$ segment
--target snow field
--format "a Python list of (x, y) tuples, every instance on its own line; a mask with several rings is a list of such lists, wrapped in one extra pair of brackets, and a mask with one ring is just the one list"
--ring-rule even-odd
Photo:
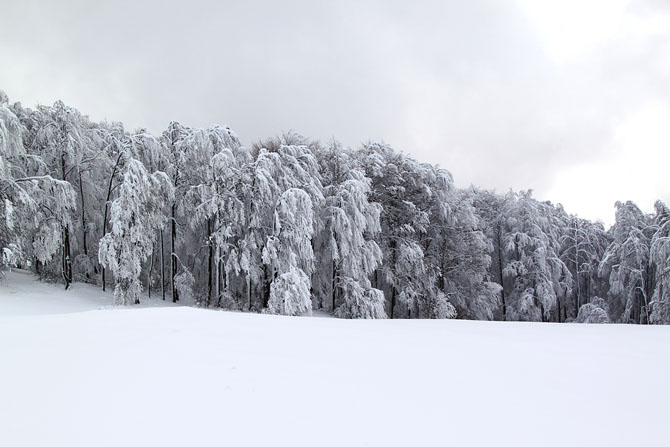
[(444, 320), (349, 320), (245, 314), (173, 306), (140, 308), (112, 308), (112, 295), (79, 283), (68, 293), (56, 285), (37, 283), (26, 273), (11, 272), (0, 288), (0, 446), (176, 446), (180, 445), (337, 446), (475, 445), (498, 446), (661, 445), (669, 434), (667, 403), (670, 399), (667, 373), (670, 369), (670, 328), (661, 326), (502, 323)]

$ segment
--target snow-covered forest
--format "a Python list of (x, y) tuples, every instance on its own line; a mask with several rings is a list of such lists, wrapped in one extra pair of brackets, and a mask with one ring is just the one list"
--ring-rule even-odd
[(61, 281), (67, 289), (73, 281), (87, 282), (113, 291), (118, 304), (137, 304), (143, 293), (198, 306), (291, 315), (320, 310), (342, 318), (447, 318), (567, 322), (670, 323), (670, 208), (658, 201), (654, 215), (645, 214), (632, 201), (616, 203), (616, 221), (612, 228), (571, 215), (559, 205), (534, 199), (530, 191), (499, 193), (475, 188), (457, 189), (449, 171), (415, 160), (383, 143), (369, 142), (350, 150), (336, 141), (317, 142), (292, 132), (244, 146), (230, 128), (220, 125), (198, 130), (173, 121), (160, 136), (141, 129), (129, 133), (121, 123), (95, 122), (62, 102), (30, 109), (10, 100), (0, 91), (0, 242), (3, 268), (17, 266), (32, 270), (46, 280)]

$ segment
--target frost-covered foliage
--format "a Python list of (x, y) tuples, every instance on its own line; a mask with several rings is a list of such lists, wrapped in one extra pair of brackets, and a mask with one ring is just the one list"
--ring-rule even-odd
[(650, 216), (643, 214), (635, 204), (629, 201), (625, 203), (617, 202), (616, 207), (616, 221), (611, 230), (613, 240), (608, 247), (599, 265), (599, 275), (609, 281), (609, 289), (608, 296), (613, 321), (626, 323), (630, 322), (641, 323), (649, 322), (651, 292), (653, 288), (650, 280), (649, 259), (650, 242), (655, 231)]
[[(9, 266), (49, 262), (61, 247), (63, 239), (60, 229), (71, 224), (71, 217), (76, 205), (73, 188), (70, 183), (52, 177), (47, 167), (40, 157), (30, 153), (24, 146), (27, 130), (13, 110), (6, 106), (6, 97), (2, 92), (0, 106), (0, 266)], [(69, 262), (69, 258), (63, 258), (64, 262)]]
[[(454, 306), (461, 318), (481, 319), (492, 320), (500, 303), (500, 286), (490, 279), (489, 269), (492, 263), (491, 256), (493, 246), (491, 241), (484, 232), (486, 221), (477, 215), (472, 191), (458, 191), (453, 188), (445, 200), (449, 207), (446, 213), (439, 214), (440, 218), (437, 225), (432, 225), (429, 235), (428, 254), (434, 258), (437, 265), (436, 275), (441, 283), (440, 289)], [(440, 200), (434, 204), (439, 206)]]
[(193, 288), (195, 284), (195, 280), (193, 276), (188, 269), (183, 269), (175, 278), (175, 286), (177, 289), (182, 300), (190, 304), (193, 300)]
[(287, 315), (299, 315), (312, 310), (309, 286), (310, 282), (308, 277), (301, 269), (294, 267), (290, 267), (289, 271), (279, 274), (272, 282), (269, 301), (266, 311), (267, 313)]
[(590, 302), (582, 305), (579, 309), (577, 317), (574, 321), (577, 323), (596, 323), (600, 324), (605, 323), (610, 323), (609, 314), (609, 307), (604, 299), (597, 297), (593, 297)]
[(657, 324), (670, 324), (670, 210), (663, 202), (659, 201), (655, 203), (656, 211), (656, 215), (654, 221), (656, 231), (651, 241), (650, 256), (655, 276), (655, 285), (653, 292), (652, 300), (650, 304), (651, 308), (650, 322)]
[[(131, 304), (138, 303), (141, 290), (140, 276), (142, 264), (152, 252), (157, 230), (165, 225), (166, 218), (162, 211), (164, 204), (163, 199), (172, 197), (172, 187), (166, 175), (161, 172), (149, 174), (141, 162), (133, 158), (127, 158), (125, 170), (118, 197), (111, 205), (111, 232), (105, 235), (100, 242), (99, 259), (102, 265), (111, 269), (116, 281), (115, 298), (118, 304)], [(188, 287), (189, 283), (188, 278), (181, 280), (182, 287)]]
[(136, 303), (142, 291), (203, 306), (294, 315), (318, 309), (343, 318), (456, 318), (542, 321), (602, 321), (670, 324), (670, 228), (668, 207), (658, 201), (655, 216), (645, 215), (631, 202), (617, 202), (616, 224), (607, 232), (602, 224), (569, 215), (561, 206), (535, 200), (530, 192), (500, 194), (475, 188), (457, 189), (449, 171), (417, 161), (383, 143), (370, 142), (352, 151), (334, 140), (324, 146), (293, 131), (245, 147), (229, 127), (215, 125), (203, 130), (174, 122), (158, 137), (143, 129), (128, 134), (121, 123), (97, 123), (62, 102), (27, 110), (0, 93), (0, 267), (19, 265), (52, 280), (61, 278), (66, 287), (74, 280), (114, 286), (120, 303)]
[(535, 201), (529, 191), (516, 194), (508, 193), (503, 206), (505, 235), (503, 241), (506, 264), (503, 270), (503, 279), (510, 282), (511, 289), (508, 295), (508, 311), (512, 320), (541, 321), (549, 320), (553, 312), (557, 310), (559, 296), (564, 294), (571, 287), (572, 277), (570, 271), (559, 256), (558, 226), (554, 220), (554, 208), (548, 204)]
[(373, 285), (384, 292), (387, 303), (387, 314), (390, 318), (403, 317), (422, 317), (429, 318), (444, 314), (435, 307), (441, 300), (437, 297), (447, 296), (439, 279), (440, 256), (433, 256), (429, 250), (432, 239), (432, 230), (448, 216), (450, 208), (449, 195), (454, 187), (449, 173), (428, 165), (420, 163), (395, 151), (387, 145), (373, 143), (365, 146), (355, 154), (366, 175), (371, 179), (371, 200), (381, 205), (380, 225), (381, 229), (377, 241), (382, 251), (383, 261), (379, 269), (375, 272)]
[(566, 320), (570, 314), (574, 317), (587, 298), (607, 291), (603, 286), (602, 281), (597, 274), (600, 261), (609, 243), (609, 239), (601, 223), (594, 223), (572, 215), (561, 220), (563, 225), (560, 238), (561, 249), (560, 258), (568, 268), (572, 276), (572, 285), (564, 299), (559, 299), (559, 319)]
[(339, 277), (337, 285), (342, 294), (342, 304), (335, 310), (335, 315), (342, 318), (356, 318), (371, 319), (386, 318), (386, 314), (384, 308), (385, 303), (383, 291), (369, 287), (363, 287), (360, 283), (349, 277)]
[(370, 276), (382, 262), (382, 252), (374, 238), (380, 231), (380, 220), (381, 206), (377, 203), (370, 202), (370, 181), (361, 170), (355, 168), (355, 164), (349, 155), (343, 152), (337, 143), (333, 142), (332, 146), (321, 153), (321, 171), (329, 181), (329, 185), (324, 188), (325, 202), (322, 217), (324, 223), (322, 231), (316, 237), (318, 248), (326, 255), (317, 259), (319, 267), (314, 278), (319, 300), (335, 311), (335, 315), (344, 318), (385, 318), (383, 292), (371, 286)]
[(306, 191), (296, 188), (290, 188), (281, 195), (275, 209), (275, 217), (274, 230), (263, 251), (263, 260), (270, 268), (273, 276), (267, 310), (271, 313), (280, 313), (288, 315), (295, 315), (312, 309), (309, 275), (314, 271), (314, 256), (311, 243), (313, 231), (313, 207), (311, 198)]

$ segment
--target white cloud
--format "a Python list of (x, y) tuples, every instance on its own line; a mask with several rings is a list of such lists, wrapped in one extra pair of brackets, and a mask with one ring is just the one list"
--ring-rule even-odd
[(614, 144), (606, 159), (598, 162), (578, 165), (559, 172), (555, 185), (542, 197), (570, 205), (569, 210), (583, 217), (602, 220), (608, 224), (612, 224), (614, 220), (614, 202), (618, 201), (634, 200), (644, 212), (652, 213), (655, 199), (660, 199), (670, 203), (670, 108), (669, 104), (659, 101), (648, 104), (629, 114), (617, 128), (615, 132)]
[(521, 9), (542, 39), (549, 54), (556, 62), (560, 63), (587, 56), (594, 47), (605, 42), (620, 31), (630, 0), (518, 0)]

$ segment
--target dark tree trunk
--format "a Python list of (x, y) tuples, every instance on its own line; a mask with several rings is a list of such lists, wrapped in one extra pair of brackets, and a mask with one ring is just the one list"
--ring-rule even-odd
[(224, 266), (223, 266), (221, 249), (220, 248), (218, 253), (219, 259), (217, 270), (217, 274), (219, 286), (219, 293), (217, 299), (217, 306), (220, 307), (221, 305), (221, 299), (226, 286), (223, 272)]
[(175, 281), (177, 266), (177, 259), (175, 251), (176, 231), (176, 221), (175, 214), (176, 206), (174, 203), (171, 208), (171, 282), (172, 300), (175, 304), (179, 300), (178, 293), (175, 287)]
[[(70, 249), (70, 243), (69, 228), (66, 224), (63, 229), (62, 246), (62, 274), (64, 281), (66, 290), (68, 289), (72, 280), (71, 256)], [(61, 157), (62, 178), (66, 182), (66, 175), (65, 154), (62, 152)]]
[(248, 311), (252, 311), (252, 300), (251, 281), (250, 277), (247, 273), (246, 279), (246, 283), (248, 299)]
[(148, 297), (151, 298), (151, 277), (153, 269), (154, 261), (154, 252), (155, 246), (152, 246), (151, 256), (149, 269), (147, 277), (147, 283)]
[[(392, 319), (394, 318), (394, 312), (396, 301), (396, 297), (395, 278), (395, 274), (391, 284), (391, 302), (389, 318)], [(395, 253), (396, 248), (396, 244), (395, 240), (392, 240), (390, 245), (392, 257), (391, 264), (392, 269), (393, 267), (394, 274), (395, 272), (396, 252)]]
[(272, 282), (268, 280), (268, 272), (267, 265), (264, 264), (264, 273), (263, 294), (263, 308), (267, 308), (267, 307), (269, 301), (270, 291), (270, 284)]
[(335, 310), (336, 302), (336, 264), (334, 260), (332, 262), (332, 274), (331, 287), (332, 303), (331, 310), (334, 314)]
[(164, 244), (163, 231), (161, 228), (160, 233), (160, 241), (161, 247), (160, 251), (161, 259), (161, 288), (162, 300), (165, 301), (165, 280), (164, 275), (165, 271), (164, 266)]
[(211, 219), (207, 218), (207, 232), (208, 238), (207, 242), (208, 246), (208, 278), (207, 307), (209, 307), (211, 301), (212, 295), (213, 276), (212, 275), (213, 253), (213, 248), (210, 237), (211, 233)]
[(70, 243), (69, 228), (66, 226), (63, 231), (62, 263), (62, 272), (66, 290), (68, 289), (72, 281), (72, 271), (71, 260)]

